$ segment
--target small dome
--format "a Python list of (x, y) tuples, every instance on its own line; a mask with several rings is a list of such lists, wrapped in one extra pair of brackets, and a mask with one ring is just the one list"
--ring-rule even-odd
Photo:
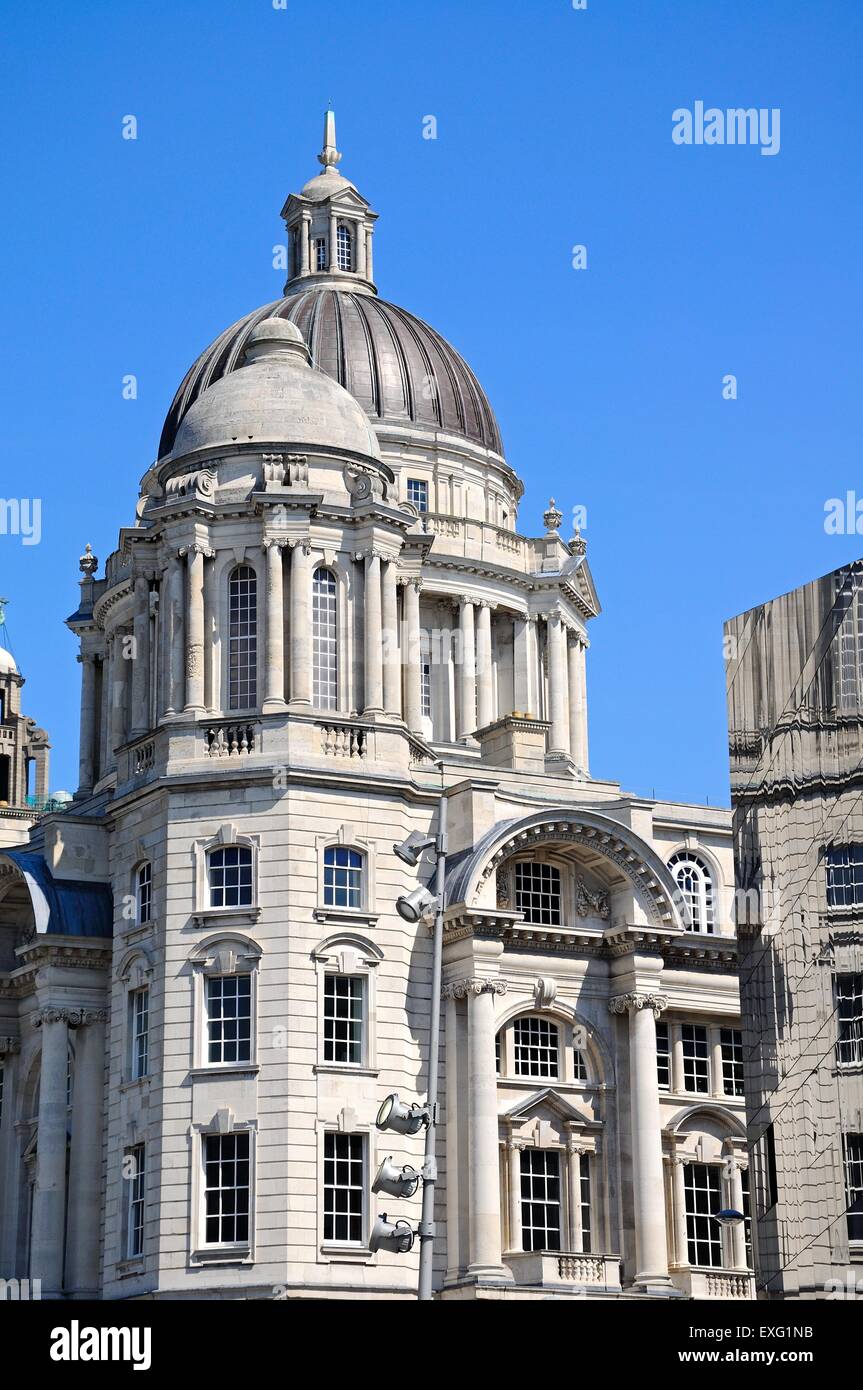
[(324, 373), (310, 366), (308, 349), (300, 330), (287, 320), (268, 316), (257, 323), (244, 339), (243, 366), (204, 389), (184, 415), (173, 443), (172, 455), (176, 458), (204, 448), (250, 442), (287, 447), (328, 447), (380, 460), (379, 446), (366, 415), (353, 396)]
[(330, 167), (308, 181), (301, 190), (301, 197), (314, 202), (324, 201), (337, 192), (350, 189), (355, 191), (355, 185), (334, 169)]
[(12, 656), (7, 650), (0, 648), (0, 675), (6, 675), (10, 674), (17, 675), (19, 674), (16, 662)]

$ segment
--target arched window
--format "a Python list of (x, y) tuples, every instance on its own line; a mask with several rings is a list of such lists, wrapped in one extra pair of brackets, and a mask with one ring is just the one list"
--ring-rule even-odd
[(337, 261), (338, 269), (344, 271), (351, 271), (353, 267), (353, 239), (350, 229), (344, 225), (340, 225), (337, 230)]
[(313, 703), (317, 709), (336, 709), (338, 700), (337, 580), (332, 571), (326, 568), (319, 568), (314, 572), (312, 597), (313, 645)]
[(144, 862), (138, 867), (135, 877), (135, 892), (136, 922), (140, 925), (150, 922), (152, 915), (152, 865), (148, 862)]
[(232, 908), (253, 906), (253, 859), (251, 847), (229, 845), (210, 850), (207, 855), (207, 872), (209, 896), (209, 907), (214, 908)]
[(363, 905), (364, 856), (362, 852), (340, 845), (327, 847), (324, 852), (323, 868), (324, 880), (324, 906), (361, 909)]
[(516, 1018), (513, 1027), (513, 1052), (515, 1075), (521, 1077), (559, 1079), (559, 1065), (560, 1043), (559, 1030), (556, 1024), (547, 1019), (534, 1016)]
[(232, 572), (229, 582), (229, 709), (255, 709), (257, 702), (257, 576), (249, 566), (241, 565)]
[(686, 910), (684, 916), (688, 918), (685, 922), (686, 929), (695, 932), (713, 933), (715, 925), (712, 878), (707, 865), (698, 857), (688, 852), (679, 852), (670, 859), (668, 866), (677, 885), (682, 904)]

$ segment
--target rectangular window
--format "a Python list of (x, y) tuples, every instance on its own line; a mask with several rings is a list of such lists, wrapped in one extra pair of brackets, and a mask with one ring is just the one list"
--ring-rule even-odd
[(688, 1092), (709, 1093), (709, 1059), (707, 1030), (705, 1026), (685, 1024), (681, 1026), (683, 1060), (684, 1090)]
[(252, 906), (253, 900), (253, 859), (251, 849), (241, 846), (230, 846), (210, 851), (208, 857), (209, 906), (213, 908), (239, 908)]
[(420, 514), (428, 512), (428, 483), (424, 480), (413, 478), (407, 478), (407, 500), (416, 507)]
[(251, 1061), (251, 976), (247, 974), (209, 977), (206, 981), (208, 1060), (210, 1064), (229, 1063), (245, 1063)]
[(744, 1096), (743, 1073), (743, 1050), (742, 1031), (735, 1029), (721, 1029), (720, 1035), (723, 1093), (728, 1096)]
[(841, 709), (858, 709), (861, 703), (860, 673), (863, 668), (863, 607), (860, 603), (856, 588), (852, 593), (839, 633), (839, 697), (838, 702)]
[(326, 246), (326, 240), (322, 236), (314, 239), (315, 260), (316, 270), (322, 271), (327, 269)]
[(560, 1156), (558, 1151), (527, 1148), (522, 1152), (521, 1181), (522, 1236), (524, 1251), (552, 1251), (561, 1249), (561, 1201)]
[(365, 982), (363, 977), (331, 974), (326, 974), (324, 978), (324, 1058), (325, 1062), (362, 1065), (364, 1058), (364, 1044)]
[(688, 1254), (690, 1264), (699, 1267), (721, 1267), (723, 1263), (722, 1254), (721, 1228), (714, 1216), (722, 1209), (721, 1196), (721, 1169), (718, 1165), (696, 1164), (684, 1164), (684, 1177)]
[(669, 1025), (659, 1021), (656, 1025), (657, 1067), (657, 1079), (659, 1088), (668, 1090), (671, 1088), (671, 1050)]
[(333, 846), (326, 849), (324, 855), (324, 905), (361, 910), (363, 902), (363, 873), (364, 861), (361, 853), (343, 846)]
[(756, 1164), (756, 1214), (759, 1219), (776, 1203), (778, 1193), (774, 1127), (770, 1124), (753, 1147), (752, 1151)]
[(586, 1154), (582, 1154), (580, 1161), (580, 1200), (582, 1239), (582, 1253), (590, 1253), (592, 1249), (591, 1192), (591, 1158)]
[(825, 857), (827, 884), (827, 907), (839, 908), (854, 906), (863, 903), (863, 845), (853, 844), (842, 846), (831, 846), (826, 849)]
[(526, 921), (543, 925), (561, 925), (561, 873), (555, 866), (544, 863), (520, 862), (515, 867), (516, 910), (524, 913)]
[(837, 1022), (838, 1026), (837, 1062), (840, 1066), (863, 1065), (863, 973), (847, 973), (836, 975)]
[(137, 879), (137, 920), (139, 924), (145, 924), (151, 920), (152, 910), (152, 866), (148, 861), (139, 868)]
[(575, 1081), (585, 1083), (588, 1081), (588, 1072), (585, 1057), (583, 1052), (579, 1047), (574, 1047), (573, 1052), (573, 1076)]
[(742, 1200), (742, 1212), (744, 1216), (744, 1227), (746, 1262), (748, 1268), (753, 1269), (751, 1217), (749, 1175), (748, 1168), (740, 1168)]
[(854, 1242), (863, 1242), (863, 1133), (848, 1133), (843, 1136), (847, 1222), (848, 1240)]
[(420, 633), (420, 677), (421, 711), (422, 717), (431, 718), (432, 712), (431, 685), (431, 638), (429, 632), (423, 629)]
[(559, 1032), (557, 1026), (547, 1020), (535, 1017), (525, 1017), (514, 1020), (514, 1050), (515, 1072), (516, 1076), (557, 1079), (559, 1074)]
[(327, 1133), (324, 1137), (324, 1241), (328, 1243), (343, 1243), (362, 1244), (364, 1235), (365, 1173), (365, 1137), (357, 1134)]
[(246, 1132), (204, 1136), (205, 1222), (205, 1244), (210, 1245), (249, 1245), (250, 1189), (250, 1135)]
[(132, 1081), (148, 1076), (149, 1058), (149, 987), (144, 987), (132, 992), (130, 996), (130, 1027), (131, 1045), (130, 1072)]
[(145, 1145), (139, 1144), (126, 1150), (124, 1158), (124, 1176), (126, 1183), (126, 1227), (125, 1258), (130, 1259), (139, 1257), (143, 1254), (145, 1193)]

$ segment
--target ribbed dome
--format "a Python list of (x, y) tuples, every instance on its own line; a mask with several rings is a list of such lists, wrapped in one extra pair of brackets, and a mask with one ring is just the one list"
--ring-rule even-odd
[(12, 656), (7, 650), (0, 648), (0, 674), (18, 674), (17, 664)]
[(256, 310), (227, 329), (200, 356), (185, 377), (167, 415), (159, 447), (159, 458), (171, 452), (179, 426), (187, 411), (208, 387), (241, 366), (247, 337), (257, 324), (270, 316), (289, 320), (301, 330), (316, 366), (349, 391), (374, 423), (413, 425), (458, 436), (502, 455), (503, 447), (493, 411), (477, 379), (459, 354), (434, 330), (414, 316), (372, 294), (314, 286)]

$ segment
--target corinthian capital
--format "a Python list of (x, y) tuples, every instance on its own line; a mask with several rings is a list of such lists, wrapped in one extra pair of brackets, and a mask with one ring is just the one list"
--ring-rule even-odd
[(667, 1007), (668, 1001), (666, 996), (657, 993), (647, 992), (631, 992), (611, 998), (608, 1003), (609, 1011), (615, 1014), (622, 1014), (647, 1008), (653, 1011), (655, 1018), (659, 1018), (661, 1014)]
[(483, 993), (502, 995), (507, 992), (507, 981), (496, 979), (466, 978), (443, 986), (442, 994), (444, 998), (462, 999), (472, 995), (477, 996)]
[(78, 1028), (97, 1022), (106, 1023), (109, 1018), (108, 1010), (100, 1009), (57, 1007), (44, 1007), (32, 1014), (30, 1019), (32, 1027), (37, 1028), (49, 1023), (65, 1022), (68, 1027)]

